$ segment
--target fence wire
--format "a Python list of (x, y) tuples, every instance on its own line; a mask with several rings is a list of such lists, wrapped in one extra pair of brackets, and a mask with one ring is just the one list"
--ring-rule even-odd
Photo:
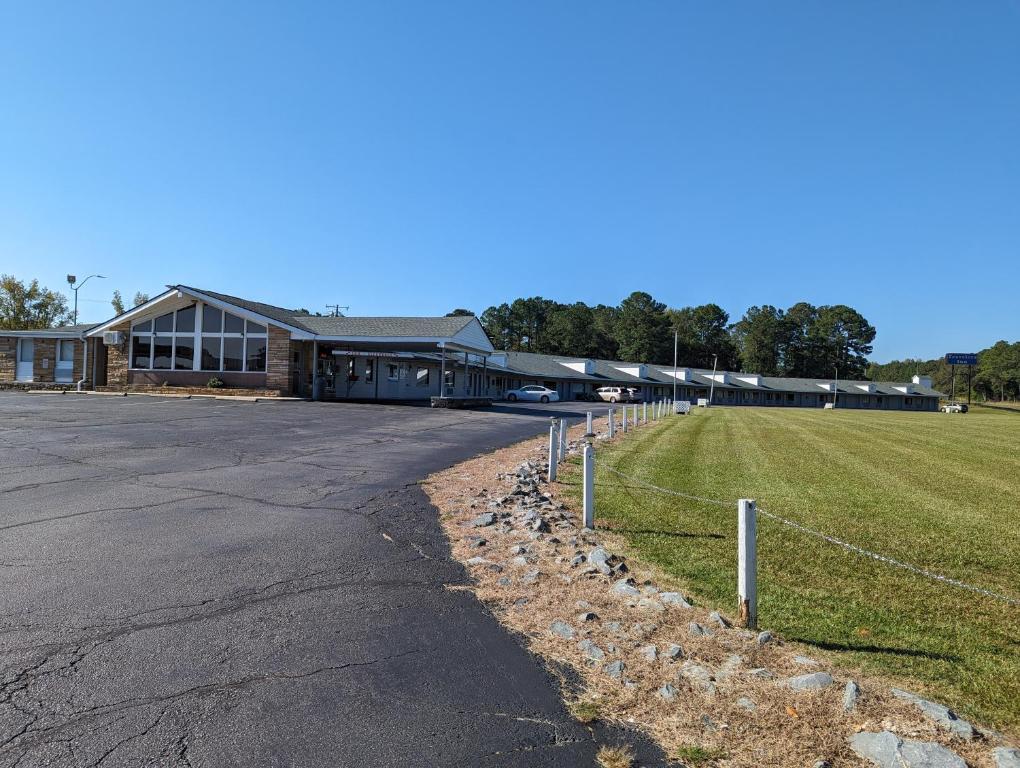
[[(756, 512), (764, 517), (775, 521), (805, 534), (822, 540), (851, 552), (860, 556), (876, 560), (892, 567), (902, 569), (931, 580), (952, 586), (1004, 602), (1015, 607), (1020, 607), (1020, 599), (1015, 598), (973, 585), (885, 555), (868, 550), (757, 507)], [(655, 485), (626, 474), (601, 462), (597, 462), (598, 467), (650, 491), (666, 495), (709, 504), (727, 507), (736, 507), (736, 499), (732, 502), (689, 494)]]

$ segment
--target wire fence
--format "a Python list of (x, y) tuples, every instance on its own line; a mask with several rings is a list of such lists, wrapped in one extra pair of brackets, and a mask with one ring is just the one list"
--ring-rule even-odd
[[(860, 556), (876, 560), (892, 567), (902, 569), (933, 581), (969, 591), (983, 596), (1001, 601), (1015, 607), (1020, 607), (1020, 599), (1015, 598), (964, 582), (960, 580), (866, 549), (758, 507), (757, 513), (766, 518)], [(737, 504), (737, 500), (729, 501), (690, 494), (674, 489), (662, 487), (624, 473), (599, 460), (599, 468), (649, 491), (673, 497), (734, 509)]]

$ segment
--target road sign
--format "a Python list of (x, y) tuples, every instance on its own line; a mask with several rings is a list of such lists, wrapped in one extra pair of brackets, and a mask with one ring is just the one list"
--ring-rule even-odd
[(945, 362), (950, 365), (978, 365), (978, 355), (974, 353), (947, 353), (945, 356)]

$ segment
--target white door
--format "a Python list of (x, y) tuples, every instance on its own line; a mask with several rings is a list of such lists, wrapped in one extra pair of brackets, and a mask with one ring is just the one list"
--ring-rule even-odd
[(55, 369), (55, 381), (58, 383), (69, 383), (73, 381), (73, 369), (74, 347), (75, 342), (72, 340), (58, 340), (57, 345), (57, 355)]
[(34, 342), (32, 338), (21, 338), (18, 343), (18, 351), (16, 369), (16, 380), (29, 382), (33, 380)]

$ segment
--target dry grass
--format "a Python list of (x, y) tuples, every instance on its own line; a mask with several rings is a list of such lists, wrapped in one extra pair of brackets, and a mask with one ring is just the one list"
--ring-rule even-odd
[(631, 768), (634, 761), (634, 755), (630, 748), (625, 746), (601, 746), (596, 755), (596, 761), (601, 768)]
[[(542, 460), (546, 439), (538, 438), (474, 459), (427, 478), (423, 485), (440, 512), (455, 557), (463, 562), (481, 555), (488, 563), (469, 566), (476, 594), (504, 624), (524, 637), (532, 651), (555, 663), (570, 666), (583, 682), (584, 690), (569, 697), (586, 703), (579, 718), (594, 716), (643, 726), (674, 756), (695, 745), (715, 764), (724, 767), (809, 766), (822, 759), (840, 766), (866, 766), (848, 747), (846, 739), (856, 731), (892, 729), (903, 737), (942, 741), (964, 757), (972, 768), (991, 768), (988, 744), (953, 742), (908, 704), (889, 695), (887, 681), (860, 676), (859, 670), (838, 668), (829, 660), (790, 642), (758, 645), (751, 631), (715, 628), (711, 637), (691, 636), (689, 622), (710, 625), (707, 608), (655, 610), (615, 596), (608, 589), (612, 580), (600, 575), (584, 576), (569, 564), (576, 551), (588, 552), (596, 543), (628, 556), (629, 574), (640, 584), (648, 581), (664, 591), (677, 586), (666, 573), (630, 557), (622, 538), (605, 531), (559, 530), (533, 541), (522, 528), (464, 528), (464, 523), (486, 509), (489, 498), (505, 495), (511, 484), (500, 477), (526, 460)], [(683, 661), (648, 660), (639, 649), (652, 643), (662, 652), (671, 642), (682, 646), (685, 658), (715, 672), (714, 690), (708, 691), (677, 673)], [(837, 680), (833, 687), (799, 694), (774, 681), (747, 674), (755, 668), (767, 668), (779, 678), (825, 669)], [(587, 638), (609, 653), (605, 661), (622, 660), (626, 667), (622, 680), (610, 677), (577, 646)], [(852, 677), (864, 691), (856, 710), (846, 714), (842, 708), (843, 683)], [(569, 622), (578, 634), (570, 641), (554, 635), (548, 629), (556, 618)], [(536, 561), (524, 568), (513, 565), (510, 548), (523, 544)], [(569, 501), (566, 488), (553, 483), (542, 488), (558, 501)], [(656, 692), (667, 681), (678, 690), (673, 701), (664, 701)], [(812, 668), (794, 657), (811, 652), (821, 664)], [(582, 610), (597, 613), (599, 620), (581, 624), (576, 617)], [(538, 582), (529, 585), (520, 578), (529, 569), (539, 570)], [(485, 547), (472, 549), (469, 537), (480, 534), (489, 540)], [(571, 439), (580, 439), (583, 426), (572, 429)]]

